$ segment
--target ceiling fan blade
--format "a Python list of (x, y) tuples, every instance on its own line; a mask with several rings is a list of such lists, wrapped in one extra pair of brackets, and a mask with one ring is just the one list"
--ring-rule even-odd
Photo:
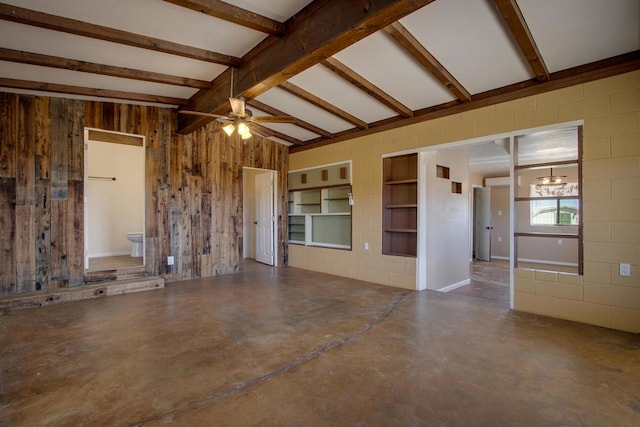
[(246, 114), (245, 109), (245, 103), (244, 99), (231, 97), (229, 100), (233, 114), (239, 117), (245, 117)]
[(295, 123), (297, 119), (291, 116), (255, 116), (251, 119), (256, 122), (267, 123)]
[(263, 138), (268, 138), (272, 136), (272, 135), (266, 133), (261, 131), (261, 130), (252, 129), (252, 133)]
[(218, 114), (201, 112), (195, 111), (183, 110), (179, 110), (178, 113), (190, 115), (194, 115), (201, 116), (216, 118), (227, 118), (227, 116)]

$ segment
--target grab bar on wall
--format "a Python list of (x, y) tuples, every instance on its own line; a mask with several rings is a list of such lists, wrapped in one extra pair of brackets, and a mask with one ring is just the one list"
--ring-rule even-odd
[(116, 177), (110, 177), (92, 176), (88, 176), (89, 179), (102, 180), (116, 181)]

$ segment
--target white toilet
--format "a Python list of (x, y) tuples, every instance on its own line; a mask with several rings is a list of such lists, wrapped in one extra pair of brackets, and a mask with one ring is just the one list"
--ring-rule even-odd
[(143, 257), (143, 243), (144, 233), (140, 232), (138, 233), (127, 233), (128, 240), (132, 242), (131, 257)]

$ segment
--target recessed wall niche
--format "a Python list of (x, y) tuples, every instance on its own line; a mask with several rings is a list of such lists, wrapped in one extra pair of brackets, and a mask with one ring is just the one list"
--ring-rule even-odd
[(437, 165), (436, 166), (436, 176), (440, 178), (449, 179), (450, 177), (450, 168), (445, 166)]

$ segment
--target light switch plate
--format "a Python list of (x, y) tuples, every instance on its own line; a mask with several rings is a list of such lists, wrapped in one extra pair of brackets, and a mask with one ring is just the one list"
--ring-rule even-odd
[(174, 257), (172, 256), (168, 256), (167, 259), (167, 265), (172, 266), (170, 265), (174, 265)]

